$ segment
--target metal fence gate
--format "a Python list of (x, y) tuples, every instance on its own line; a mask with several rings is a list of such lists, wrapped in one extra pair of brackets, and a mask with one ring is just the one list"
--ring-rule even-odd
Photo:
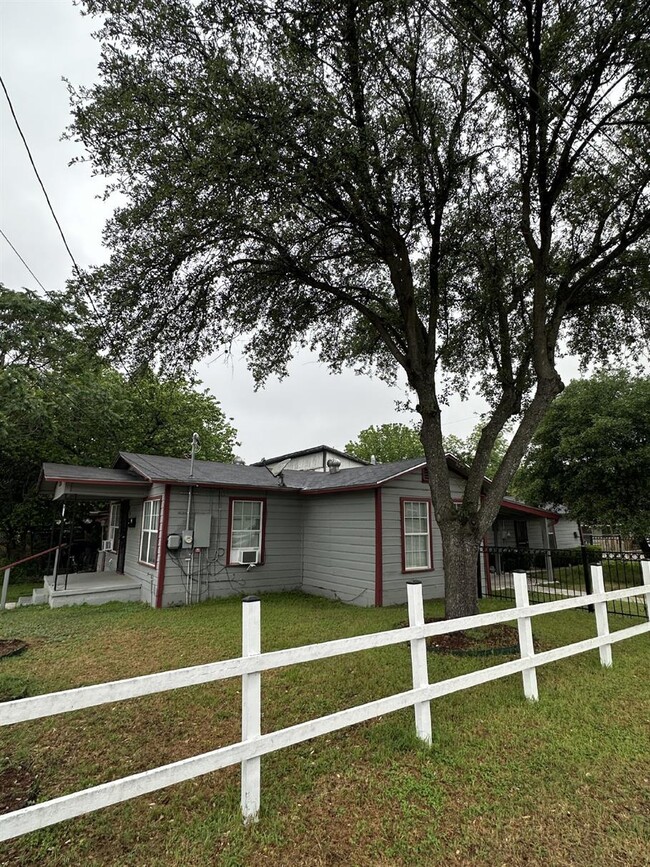
[[(644, 558), (641, 553), (604, 551), (590, 546), (583, 546), (568, 550), (487, 546), (482, 546), (480, 554), (482, 595), (514, 600), (513, 572), (524, 571), (528, 574), (530, 602), (544, 602), (559, 598), (575, 597), (592, 592), (590, 565), (602, 564), (605, 590), (615, 590), (637, 586), (642, 579), (641, 562)], [(627, 616), (647, 617), (645, 600), (640, 596), (631, 599), (610, 601), (607, 608), (610, 613)]]

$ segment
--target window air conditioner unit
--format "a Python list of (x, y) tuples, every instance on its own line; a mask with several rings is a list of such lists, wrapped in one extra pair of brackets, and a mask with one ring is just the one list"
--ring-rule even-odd
[(238, 556), (237, 563), (244, 565), (256, 565), (258, 562), (258, 549), (240, 549), (238, 552)]
[(113, 546), (112, 540), (103, 540), (101, 550), (104, 551), (112, 551), (112, 544)]

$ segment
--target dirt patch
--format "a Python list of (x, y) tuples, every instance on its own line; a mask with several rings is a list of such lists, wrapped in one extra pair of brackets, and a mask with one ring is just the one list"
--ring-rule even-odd
[(0, 766), (0, 814), (11, 812), (25, 807), (35, 802), (38, 791), (37, 777), (27, 767), (20, 765), (9, 765), (4, 767)]
[(0, 658), (7, 656), (11, 656), (23, 652), (28, 646), (27, 642), (17, 639), (0, 639)]
[[(519, 655), (519, 641), (517, 628), (503, 624), (495, 624), (487, 626), (453, 632), (432, 636), (426, 640), (427, 649), (432, 652), (446, 653), (463, 656)], [(534, 648), (537, 653), (547, 648), (538, 639), (534, 637)], [(436, 623), (445, 622), (443, 618), (426, 618), (425, 623)], [(408, 622), (399, 623), (397, 628), (409, 626)]]
[(518, 653), (519, 649), (518, 632), (516, 628), (500, 624), (496, 624), (488, 626), (431, 636), (427, 641), (427, 647), (430, 651), (463, 655), (484, 655)]

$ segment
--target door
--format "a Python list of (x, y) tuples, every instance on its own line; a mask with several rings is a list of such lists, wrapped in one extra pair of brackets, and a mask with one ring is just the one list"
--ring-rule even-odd
[(127, 535), (128, 529), (129, 505), (129, 501), (125, 500), (120, 503), (119, 536), (117, 554), (116, 572), (123, 574), (125, 561)]

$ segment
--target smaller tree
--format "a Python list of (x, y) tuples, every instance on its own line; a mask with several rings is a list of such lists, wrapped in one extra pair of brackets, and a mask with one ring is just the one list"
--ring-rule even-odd
[(517, 494), (536, 504), (565, 505), (571, 517), (584, 523), (610, 524), (638, 538), (649, 555), (647, 537), (650, 532), (650, 377), (635, 377), (624, 371), (611, 373), (602, 372), (591, 379), (573, 381), (550, 408), (535, 437), (530, 451), (515, 479), (514, 486)]
[(372, 425), (360, 431), (356, 441), (349, 442), (345, 447), (345, 452), (365, 460), (370, 460), (373, 455), (379, 463), (387, 463), (421, 456), (425, 453), (416, 427), (401, 423), (386, 423), (376, 427)]
[(193, 431), (199, 432), (201, 443), (200, 457), (207, 460), (232, 461), (237, 433), (216, 399), (207, 392), (198, 390), (196, 382), (179, 377), (163, 379), (146, 368), (130, 379), (113, 368), (94, 349), (93, 331), (83, 311), (68, 294), (40, 298), (32, 292), (10, 290), (0, 284), (0, 419), (0, 541), (8, 558), (25, 553), (26, 530), (46, 526), (50, 520), (50, 506), (36, 494), (36, 484), (43, 461), (110, 466), (120, 450), (182, 457), (189, 452)]

